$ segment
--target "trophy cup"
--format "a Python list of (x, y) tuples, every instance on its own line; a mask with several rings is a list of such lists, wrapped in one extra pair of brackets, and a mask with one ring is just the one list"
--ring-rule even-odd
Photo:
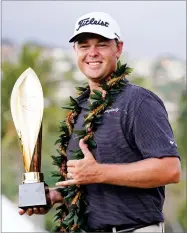
[(11, 112), (14, 124), (20, 141), (23, 160), (25, 171), (23, 174), (22, 184), (19, 185), (19, 202), (18, 206), (22, 208), (35, 207), (33, 206), (39, 207), (46, 206), (47, 204), (45, 192), (45, 185), (43, 173), (41, 173), (41, 157), (42, 135), (42, 121), (44, 104), (42, 87), (38, 78), (35, 72), (30, 68), (26, 69), (17, 80), (13, 88), (10, 102)]

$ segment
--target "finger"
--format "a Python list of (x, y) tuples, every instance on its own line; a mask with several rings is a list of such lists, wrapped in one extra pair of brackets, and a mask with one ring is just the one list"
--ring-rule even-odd
[(18, 211), (19, 214), (21, 215), (25, 214), (26, 210), (20, 208)]
[(45, 214), (47, 210), (45, 209), (47, 208), (40, 207), (39, 210), (40, 214)]
[(34, 209), (31, 208), (27, 209), (26, 213), (29, 217), (30, 216), (33, 214), (33, 210)]
[(70, 180), (59, 182), (56, 183), (56, 186), (62, 186), (75, 185), (77, 184), (76, 180), (72, 180), (74, 179)]
[(79, 160), (69, 160), (67, 163), (67, 167), (75, 167), (77, 165), (78, 161)]
[(68, 173), (70, 173), (74, 174), (76, 170), (74, 167), (68, 167), (67, 169)]
[(33, 208), (34, 215), (35, 214), (40, 214), (40, 212), (39, 208)]
[(67, 179), (73, 179), (73, 174), (71, 173), (67, 173)]
[(90, 158), (94, 158), (92, 154), (89, 150), (87, 144), (85, 144), (83, 139), (82, 138), (79, 142), (79, 146), (83, 153), (85, 157)]

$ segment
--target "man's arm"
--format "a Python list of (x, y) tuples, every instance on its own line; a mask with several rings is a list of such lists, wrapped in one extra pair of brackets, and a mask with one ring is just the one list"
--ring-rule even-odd
[[(72, 180), (57, 183), (57, 186), (63, 185), (80, 184), (103, 183), (144, 188), (149, 188), (156, 187), (172, 183), (179, 183), (181, 170), (180, 165), (180, 159), (171, 126), (168, 119), (168, 115), (162, 101), (155, 97), (155, 95), (148, 94), (137, 108), (135, 116), (133, 116), (133, 123), (128, 131), (130, 132), (132, 145), (138, 149), (142, 156), (142, 160), (137, 162), (126, 164), (98, 164), (82, 139), (80, 141), (79, 146), (85, 157), (81, 160), (71, 160), (67, 162), (68, 173), (71, 173)], [(126, 118), (124, 118), (124, 122), (121, 122), (125, 129), (126, 122)]]
[(178, 183), (180, 180), (180, 175), (181, 171), (180, 162), (178, 158), (174, 157), (166, 157), (162, 158), (153, 158), (147, 159), (129, 164), (99, 164), (100, 174), (100, 182), (103, 183), (117, 185), (134, 187), (143, 188), (151, 188), (160, 186), (172, 183)]
[(137, 162), (126, 164), (99, 164), (94, 158), (91, 152), (89, 151), (87, 146), (81, 138), (79, 145), (84, 155), (84, 159), (78, 160), (69, 160), (67, 163), (68, 173), (71, 174), (72, 180), (63, 181), (56, 184), (58, 186), (64, 186), (78, 184), (82, 184), (103, 183), (116, 185), (127, 186), (142, 188), (149, 188), (156, 187), (172, 183), (178, 183), (180, 179), (181, 168), (180, 165), (180, 160), (176, 157), (152, 158), (142, 160)]

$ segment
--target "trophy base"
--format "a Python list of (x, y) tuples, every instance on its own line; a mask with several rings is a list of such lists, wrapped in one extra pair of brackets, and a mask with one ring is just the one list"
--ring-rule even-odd
[(45, 184), (44, 182), (41, 182), (37, 183), (27, 183), (19, 185), (19, 202), (18, 207), (22, 208), (26, 207), (25, 208), (37, 206), (36, 207), (42, 206), (46, 206), (47, 204), (46, 196), (45, 191)]

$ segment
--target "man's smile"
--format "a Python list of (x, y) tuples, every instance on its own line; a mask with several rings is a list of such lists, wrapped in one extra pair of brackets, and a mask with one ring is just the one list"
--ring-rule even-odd
[(91, 62), (86, 62), (87, 65), (89, 65), (89, 67), (95, 67), (93, 68), (98, 67), (103, 63), (99, 61), (89, 61)]

